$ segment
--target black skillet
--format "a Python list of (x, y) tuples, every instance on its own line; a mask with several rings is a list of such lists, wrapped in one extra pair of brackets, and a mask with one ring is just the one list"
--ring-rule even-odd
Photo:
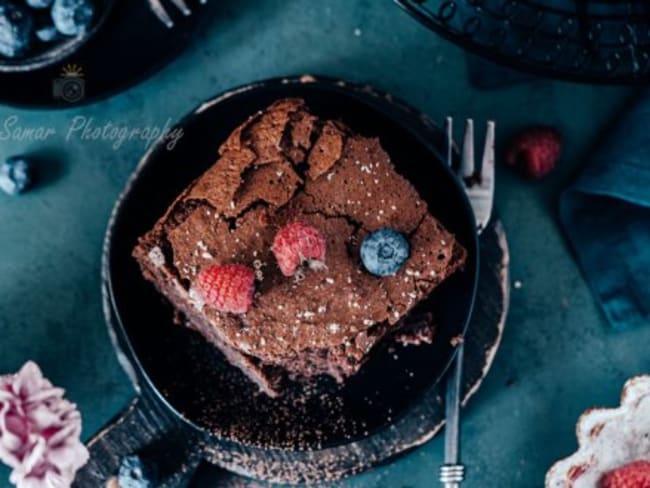
[[(385, 459), (377, 442), (403, 415), (408, 415), (410, 406), (440, 380), (454, 355), (453, 338), (465, 332), (472, 310), (477, 281), (477, 238), (473, 213), (463, 190), (443, 161), (444, 135), (440, 130), (422, 129), (426, 120), (400, 102), (371, 88), (307, 76), (265, 81), (235, 89), (205, 103), (177, 124), (185, 133), (172, 150), (160, 142), (143, 158), (115, 207), (107, 232), (103, 260), (103, 289), (109, 329), (121, 362), (134, 382), (139, 397), (90, 442), (91, 462), (79, 475), (76, 486), (98, 486), (117, 470), (121, 457), (136, 453), (161, 466), (162, 486), (183, 486), (200, 460), (207, 459), (237, 471), (276, 481), (303, 481), (334, 478)], [(172, 309), (142, 277), (130, 253), (138, 237), (147, 231), (184, 187), (213, 163), (218, 146), (239, 123), (278, 98), (303, 97), (314, 112), (323, 117), (341, 119), (363, 135), (378, 136), (400, 172), (412, 181), (435, 215), (453, 232), (469, 252), (465, 269), (447, 281), (409, 315), (415, 320), (432, 311), (439, 326), (435, 343), (397, 350), (388, 346), (376, 352), (362, 370), (342, 387), (325, 381), (307, 395), (300, 387), (275, 400), (264, 396), (214, 349), (193, 332), (174, 323)]]

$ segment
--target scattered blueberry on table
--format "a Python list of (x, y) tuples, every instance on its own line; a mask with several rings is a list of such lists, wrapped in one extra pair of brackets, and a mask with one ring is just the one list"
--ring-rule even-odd
[(33, 179), (33, 166), (30, 160), (22, 156), (14, 156), (7, 159), (0, 164), (0, 189), (6, 193), (12, 195), (16, 195), (24, 192), (31, 186)]
[(380, 277), (394, 275), (400, 269), (409, 257), (410, 247), (408, 242), (402, 234), (390, 228), (384, 228), (370, 234), (363, 240), (360, 251), (361, 258), (365, 268), (372, 274)]
[(24, 55), (30, 49), (33, 36), (34, 25), (32, 15), (28, 8), (21, 5), (12, 3), (5, 0), (0, 0), (0, 54), (9, 58), (16, 58)]
[(157, 485), (158, 477), (158, 472), (155, 466), (145, 460), (140, 456), (136, 455), (133, 455), (123, 458), (119, 468), (118, 479), (119, 488), (153, 488)]

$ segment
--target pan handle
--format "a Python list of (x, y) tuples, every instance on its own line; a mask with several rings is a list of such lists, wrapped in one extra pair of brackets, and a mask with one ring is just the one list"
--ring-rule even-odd
[(128, 456), (136, 455), (157, 474), (157, 480), (152, 485), (161, 488), (182, 488), (187, 486), (203, 456), (202, 441), (201, 436), (194, 429), (164, 410), (160, 402), (143, 394), (137, 397), (128, 407), (114, 418), (86, 444), (90, 452), (90, 460), (78, 473), (72, 488), (113, 488), (110, 479), (116, 476), (123, 459)]

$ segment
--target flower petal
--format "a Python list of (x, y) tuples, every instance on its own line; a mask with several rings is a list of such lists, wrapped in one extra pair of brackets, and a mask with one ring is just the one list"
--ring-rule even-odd
[(74, 479), (77, 470), (88, 461), (89, 455), (87, 448), (80, 442), (81, 428), (81, 416), (75, 405), (63, 398), (64, 390), (53, 386), (42, 374), (40, 369), (34, 362), (27, 362), (16, 375), (0, 376), (0, 461), (13, 468), (9, 480), (19, 488), (68, 488)]

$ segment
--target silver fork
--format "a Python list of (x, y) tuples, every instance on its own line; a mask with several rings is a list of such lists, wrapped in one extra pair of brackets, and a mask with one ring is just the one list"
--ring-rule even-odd
[[(163, 5), (162, 0), (147, 0), (150, 7), (159, 20), (169, 28), (174, 27), (174, 22), (167, 10)], [(192, 14), (192, 12), (185, 0), (168, 0), (180, 10), (183, 15), (188, 16)], [(198, 0), (202, 4), (206, 4), (208, 0)]]
[[(474, 128), (472, 119), (467, 119), (461, 156), (461, 162), (458, 175), (463, 182), (474, 213), (479, 236), (488, 225), (492, 211), (494, 194), (495, 156), (494, 146), (495, 132), (495, 124), (493, 120), (487, 123), (485, 140), (481, 167), (477, 169), (475, 165), (474, 148)], [(460, 404), (462, 400), (462, 374), (464, 355), (464, 345), (462, 340), (458, 347), (456, 357), (452, 368), (448, 374), (445, 403), (446, 415), (444, 465), (440, 467), (439, 480), (445, 488), (459, 488), (464, 478), (464, 467), (461, 462), (460, 449)], [(447, 163), (452, 168), (453, 146), (453, 121), (452, 117), (447, 117), (445, 123), (447, 138)]]

